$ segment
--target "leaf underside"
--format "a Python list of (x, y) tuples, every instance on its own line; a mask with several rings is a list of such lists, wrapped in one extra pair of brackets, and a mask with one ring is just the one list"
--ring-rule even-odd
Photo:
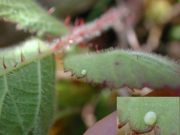
[(123, 98), (122, 97), (117, 99), (117, 106), (119, 121), (121, 123), (127, 122), (128, 121), (132, 129), (137, 131), (141, 131), (141, 132), (147, 129), (148, 129), (148, 125), (146, 125), (144, 121), (144, 117), (147, 112), (152, 111), (156, 113), (157, 117), (156, 125), (159, 126), (160, 130), (160, 133), (163, 135), (179, 135), (180, 133), (179, 127), (180, 123), (180, 111), (179, 113), (180, 107), (180, 100), (179, 98), (165, 97), (157, 97), (159, 98), (151, 97), (136, 97), (132, 98), (129, 97)]
[(171, 87), (174, 89), (178, 89), (180, 86), (180, 66), (173, 61), (163, 58), (160, 56), (138, 52), (119, 50), (109, 51), (98, 53), (74, 55), (66, 57), (64, 63), (65, 70), (70, 71), (78, 77), (82, 77), (85, 76), (88, 81), (102, 84), (108, 87), (118, 88), (124, 86), (135, 88), (141, 88), (147, 86), (153, 88)]
[[(52, 118), (53, 112), (53, 102), (54, 80), (55, 80), (54, 75), (54, 64), (53, 55), (49, 54), (44, 55), (43, 51), (47, 52), (46, 44), (37, 39), (32, 39), (24, 43), (24, 46), (7, 49), (0, 51), (0, 67), (1, 65), (0, 72), (0, 135), (27, 135), (31, 132), (31, 135), (46, 135), (50, 123)], [(38, 48), (41, 48), (42, 54), (38, 54)], [(21, 61), (23, 53), (23, 57), (24, 61)], [(6, 68), (3, 67), (6, 66)]]
[(24, 29), (29, 30), (34, 32), (38, 32), (41, 35), (45, 33), (55, 35), (63, 34), (67, 32), (67, 30), (63, 24), (57, 19), (52, 16), (48, 15), (48, 13), (42, 8), (33, 0), (25, 0), (27, 1), (21, 0), (0, 0), (0, 17), (8, 21), (15, 22), (13, 23), (18, 23), (17, 28), (20, 29)]

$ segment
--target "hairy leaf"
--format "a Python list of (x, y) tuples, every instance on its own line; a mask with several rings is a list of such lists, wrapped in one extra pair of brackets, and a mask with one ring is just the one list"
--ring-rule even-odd
[(0, 135), (28, 135), (29, 131), (33, 135), (46, 135), (52, 117), (53, 111), (53, 101), (54, 79), (54, 65), (53, 56), (49, 52), (47, 44), (37, 39), (32, 39), (19, 46), (13, 48), (5, 49), (0, 51)]
[(127, 51), (121, 50), (114, 51), (110, 51), (98, 53), (75, 55), (65, 57), (64, 65), (66, 70), (69, 70), (79, 77), (86, 76), (87, 80), (98, 83), (101, 83), (106, 86), (111, 87), (118, 87), (127, 86), (135, 88), (140, 88), (143, 86), (148, 86), (154, 88), (159, 88), (167, 86), (171, 87), (175, 89), (180, 88), (180, 66), (174, 62), (156, 55), (148, 54), (140, 52)]
[(46, 33), (56, 35), (63, 34), (67, 31), (64, 25), (59, 21), (55, 18), (51, 16), (44, 10), (33, 0), (25, 0), (27, 1), (21, 0), (0, 0), (0, 17), (5, 19), (6, 20), (17, 23), (18, 24), (17, 27), (19, 29), (29, 29), (27, 30), (38, 32), (39, 34), (43, 34)]
[(132, 129), (137, 131), (138, 132), (142, 132), (148, 129), (148, 125), (144, 122), (144, 117), (147, 112), (153, 112), (156, 114), (157, 118), (155, 125), (156, 125), (156, 132), (160, 132), (160, 134), (165, 135), (179, 135), (180, 133), (179, 127), (180, 123), (180, 111), (179, 113), (180, 107), (180, 100), (179, 98), (165, 97), (139, 97), (129, 98), (131, 97), (128, 97), (124, 98), (118, 98), (117, 101), (117, 105), (119, 120), (120, 124), (128, 121)]

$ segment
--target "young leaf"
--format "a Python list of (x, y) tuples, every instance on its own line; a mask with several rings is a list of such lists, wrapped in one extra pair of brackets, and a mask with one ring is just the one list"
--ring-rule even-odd
[[(134, 98), (127, 97), (125, 98), (119, 98), (117, 99), (117, 103), (118, 115), (120, 124), (128, 121), (131, 127), (131, 129), (135, 130), (137, 132), (142, 132), (148, 129), (150, 127), (148, 126), (155, 126), (159, 128), (157, 132), (160, 132), (160, 134), (165, 135), (179, 135), (180, 133), (179, 127), (180, 123), (180, 111), (179, 113), (180, 105), (180, 99), (176, 97), (177, 98), (167, 97), (137, 97), (139, 98), (134, 97)], [(156, 116), (156, 118), (153, 124), (153, 125), (148, 124), (152, 124), (152, 120), (154, 120), (154, 116)]]
[(64, 25), (59, 21), (55, 18), (51, 16), (44, 10), (33, 0), (25, 0), (27, 1), (21, 0), (0, 0), (0, 17), (6, 20), (17, 23), (17, 28), (22, 29), (26, 29), (37, 32), (40, 34), (49, 33), (47, 34), (57, 35), (66, 33), (67, 31)]
[(103, 84), (109, 87), (121, 87), (125, 85), (129, 87), (140, 88), (144, 86), (148, 86), (152, 88), (161, 88), (167, 86), (171, 87), (175, 89), (180, 88), (180, 66), (174, 62), (156, 55), (148, 54), (142, 52), (138, 52), (119, 50), (115, 50), (117, 51), (113, 51), (98, 53), (75, 55), (69, 56), (65, 58), (64, 65), (66, 70), (69, 70), (79, 77), (86, 76), (87, 80), (97, 83)]
[(32, 39), (19, 46), (13, 48), (5, 49), (0, 52), (0, 135), (28, 135), (29, 131), (33, 135), (46, 135), (50, 123), (52, 118), (53, 110), (53, 101), (54, 79), (54, 65), (53, 56), (49, 52), (47, 44), (37, 39)]

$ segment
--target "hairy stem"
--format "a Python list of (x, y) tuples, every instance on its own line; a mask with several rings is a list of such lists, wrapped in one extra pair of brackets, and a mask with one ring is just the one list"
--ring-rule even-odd
[(90, 23), (76, 27), (68, 34), (60, 39), (59, 38), (55, 44), (51, 46), (51, 48), (53, 52), (58, 50), (58, 49), (70, 44), (76, 44), (93, 39), (94, 38), (101, 35), (102, 32), (112, 27), (115, 23), (116, 22), (120, 20), (127, 15), (127, 9), (123, 7), (117, 7), (109, 10), (98, 19)]

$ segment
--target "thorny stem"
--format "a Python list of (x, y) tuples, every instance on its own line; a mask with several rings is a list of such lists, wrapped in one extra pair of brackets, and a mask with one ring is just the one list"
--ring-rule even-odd
[(51, 46), (52, 51), (54, 52), (61, 48), (67, 46), (65, 45), (74, 44), (78, 44), (82, 42), (90, 40), (96, 37), (101, 35), (102, 32), (112, 27), (115, 23), (116, 22), (123, 19), (128, 13), (126, 12), (128, 11), (126, 8), (122, 7), (116, 7), (111, 9), (104, 14), (98, 19), (90, 23), (76, 27), (67, 35), (58, 40), (55, 44)]

